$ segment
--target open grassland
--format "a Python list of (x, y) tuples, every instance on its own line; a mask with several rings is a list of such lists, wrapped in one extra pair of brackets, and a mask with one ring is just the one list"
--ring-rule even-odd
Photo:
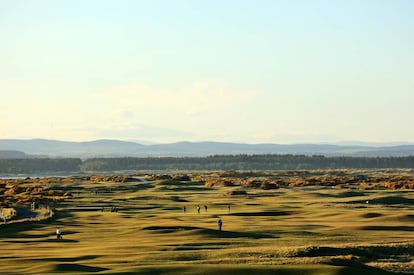
[[(92, 273), (103, 274), (391, 274), (397, 272), (414, 274), (414, 195), (410, 189), (392, 188), (402, 181), (411, 183), (409, 172), (372, 172), (367, 176), (360, 171), (320, 171), (316, 174), (290, 172), (248, 173), (195, 173), (180, 177), (160, 176), (147, 176), (147, 180), (118, 177), (90, 177), (53, 180), (43, 182), (45, 188), (65, 195), (65, 199), (54, 202), (55, 215), (50, 219), (0, 225), (0, 274), (88, 274)], [(63, 230), (63, 240), (57, 240), (54, 233), (58, 226)], [(223, 221), (223, 231), (217, 231), (217, 221), (220, 216)], [(197, 213), (197, 205), (201, 206), (201, 212)]]

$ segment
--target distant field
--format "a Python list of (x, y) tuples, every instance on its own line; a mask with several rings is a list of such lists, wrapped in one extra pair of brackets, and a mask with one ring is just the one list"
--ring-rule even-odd
[[(49, 180), (34, 184), (43, 185), (46, 190), (56, 190), (53, 196), (61, 195), (62, 199), (50, 202), (56, 209), (54, 217), (46, 220), (21, 222), (0, 225), (0, 274), (7, 274), (209, 274), (392, 274), (396, 272), (414, 274), (414, 195), (411, 189), (402, 188), (397, 182), (410, 184), (412, 175), (404, 171), (348, 171), (339, 171), (243, 173), (232, 172), (222, 173), (196, 173), (184, 175), (157, 176), (149, 175), (138, 178), (114, 177), (90, 177)], [(8, 209), (13, 206), (19, 211), (17, 201), (30, 202), (21, 198), (13, 199), (10, 194), (1, 198), (9, 201)], [(57, 240), (54, 234), (57, 227), (63, 230), (63, 240)], [(223, 221), (223, 231), (218, 231), (217, 222), (220, 216)], [(17, 197), (31, 194), (14, 192), (13, 196)], [(197, 214), (197, 205), (202, 208)], [(30, 184), (21, 181), (22, 186)], [(10, 187), (11, 181), (4, 184)]]

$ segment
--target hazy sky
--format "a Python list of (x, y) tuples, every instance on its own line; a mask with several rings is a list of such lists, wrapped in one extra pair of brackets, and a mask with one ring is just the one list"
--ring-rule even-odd
[(219, 141), (257, 143), (333, 142), (351, 140), (375, 142), (414, 141), (414, 1), (408, 0), (279, 0), (185, 0), (109, 1), (95, 0), (39, 1), (0, 0), (0, 138), (42, 138), (81, 141), (99, 139), (145, 140), (157, 142), (192, 141)]

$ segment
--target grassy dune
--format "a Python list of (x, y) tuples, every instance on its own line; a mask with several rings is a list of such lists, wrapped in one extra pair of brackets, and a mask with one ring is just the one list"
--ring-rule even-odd
[[(359, 188), (338, 188), (318, 186), (296, 187), (287, 186), (272, 190), (263, 190), (259, 188), (246, 188), (247, 195), (237, 196), (227, 196), (228, 191), (242, 188), (238, 186), (205, 187), (203, 182), (157, 180), (146, 182), (129, 182), (78, 180), (61, 182), (59, 188), (70, 190), (74, 196), (57, 205), (54, 218), (42, 221), (0, 225), (0, 274), (92, 274), (327, 274), (391, 274), (395, 272), (414, 273), (414, 195), (409, 190), (367, 190)], [(57, 240), (54, 233), (58, 226), (63, 230), (63, 240)], [(217, 218), (222, 217), (224, 223), (222, 233), (217, 230)], [(111, 207), (119, 208), (117, 212), (109, 212)], [(201, 213), (197, 213), (196, 205), (201, 205)]]

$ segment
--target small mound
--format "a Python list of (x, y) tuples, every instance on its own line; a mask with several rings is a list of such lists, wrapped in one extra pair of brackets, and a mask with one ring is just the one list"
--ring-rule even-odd
[(414, 214), (408, 214), (406, 215), (405, 215), (399, 218), (400, 220), (410, 222), (414, 222)]
[(171, 196), (171, 200), (175, 202), (187, 202), (189, 201), (178, 196)]
[(312, 196), (317, 197), (330, 198), (334, 198), (338, 196), (334, 194), (320, 193), (315, 192), (311, 194)]
[(156, 231), (162, 233), (176, 233), (182, 231), (192, 231), (198, 234), (211, 236), (225, 238), (251, 238), (255, 239), (270, 238), (274, 238), (276, 237), (270, 234), (251, 232), (244, 232), (224, 231), (220, 231), (212, 229), (206, 228), (195, 227), (187, 226), (151, 226), (149, 227), (144, 227), (142, 230)]
[(215, 230), (207, 229), (200, 232), (205, 235), (223, 238), (245, 238), (256, 239), (273, 238), (277, 238), (273, 235), (265, 233), (253, 232), (243, 232), (225, 231), (221, 231)]
[(143, 229), (141, 230), (158, 231), (164, 233), (170, 233), (177, 232), (185, 230), (191, 230), (202, 229), (197, 227), (183, 226), (150, 226), (148, 227), (141, 228)]
[(364, 196), (365, 196), (365, 193), (361, 192), (353, 191), (348, 191), (346, 192), (345, 192), (338, 194), (338, 197), (344, 198), (349, 197)]
[(373, 274), (377, 275), (384, 274), (389, 274), (389, 272), (387, 272), (378, 268), (367, 265), (361, 262), (357, 259), (357, 258), (353, 257), (351, 259), (345, 258), (333, 258), (329, 259), (325, 262), (321, 262), (323, 263), (334, 266), (347, 267), (351, 269), (346, 272), (346, 274)]
[(314, 257), (329, 256), (350, 255), (355, 255), (360, 256), (364, 254), (365, 254), (363, 250), (359, 248), (340, 248), (332, 247), (316, 246), (312, 246), (299, 251), (293, 256), (300, 257)]
[(183, 251), (200, 250), (210, 249), (209, 250), (221, 249), (226, 246), (234, 244), (233, 242), (201, 242), (203, 243), (198, 243), (178, 244), (173, 244), (168, 246), (172, 247), (166, 250), (167, 251)]
[(414, 199), (398, 196), (390, 196), (386, 197), (370, 200), (370, 203), (377, 204), (383, 204), (387, 205), (398, 204), (412, 204), (414, 203)]
[(74, 262), (86, 260), (95, 259), (100, 257), (101, 256), (93, 255), (84, 255), (86, 256), (73, 257), (65, 258), (61, 257), (55, 258), (49, 258), (33, 259), (31, 260), (44, 261), (49, 261), (66, 262)]
[(380, 213), (370, 212), (372, 213), (366, 213), (362, 215), (361, 216), (361, 217), (366, 218), (374, 218), (379, 217), (384, 215)]
[[(414, 199), (412, 199), (400, 196), (388, 196), (386, 197), (378, 198), (370, 200), (369, 201), (370, 204), (378, 204), (389, 205), (408, 204), (414, 204)], [(365, 200), (362, 201), (360, 200), (356, 201), (351, 201), (348, 203), (361, 203), (365, 204), (368, 202)]]
[(167, 180), (163, 180), (158, 183), (158, 185), (164, 186), (179, 185), (184, 185), (187, 183), (184, 183), (178, 180), (168, 179)]
[(138, 191), (139, 190), (143, 190), (151, 188), (155, 187), (154, 186), (153, 184), (145, 183), (142, 183), (138, 184), (134, 186), (134, 190)]
[(247, 195), (247, 192), (244, 190), (230, 190), (226, 192), (226, 195), (229, 196), (240, 196)]

